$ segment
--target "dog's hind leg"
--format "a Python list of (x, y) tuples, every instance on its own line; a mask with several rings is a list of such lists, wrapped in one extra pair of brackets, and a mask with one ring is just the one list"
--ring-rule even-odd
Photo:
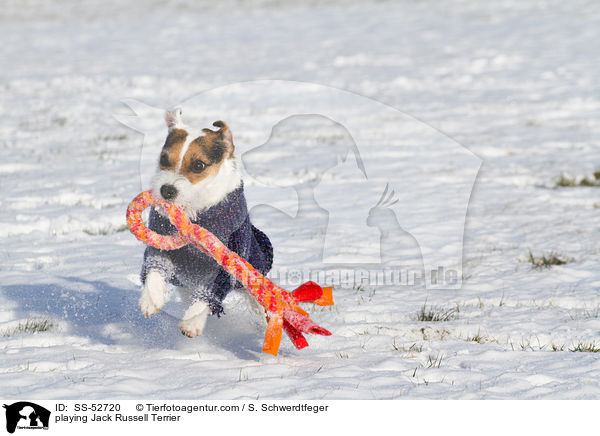
[(208, 304), (202, 301), (196, 301), (186, 310), (179, 324), (179, 328), (184, 335), (192, 338), (198, 335), (201, 335), (205, 326), (207, 318), (210, 312), (210, 308)]
[(154, 314), (160, 311), (160, 309), (165, 305), (165, 297), (167, 290), (166, 283), (162, 275), (157, 270), (152, 270), (147, 275), (139, 302), (140, 309), (145, 317), (150, 317)]

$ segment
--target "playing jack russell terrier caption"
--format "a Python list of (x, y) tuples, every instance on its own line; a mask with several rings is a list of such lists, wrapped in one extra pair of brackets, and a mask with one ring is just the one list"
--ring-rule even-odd
[[(212, 233), (231, 250), (246, 260), (264, 276), (272, 267), (273, 249), (268, 237), (251, 224), (245, 199), (242, 179), (234, 154), (234, 146), (231, 132), (225, 122), (217, 121), (212, 124), (219, 130), (203, 129), (197, 132), (183, 124), (180, 108), (165, 113), (168, 134), (158, 160), (158, 171), (152, 182), (153, 195), (181, 207), (189, 219)], [(208, 314), (219, 316), (224, 313), (222, 303), (227, 294), (235, 287), (240, 287), (239, 283), (216, 263), (214, 259), (192, 245), (186, 245), (179, 249), (167, 251), (150, 246), (146, 248), (141, 274), (143, 287), (139, 305), (144, 316), (152, 316), (164, 306), (168, 283), (180, 287), (189, 304), (178, 327), (185, 336), (192, 337), (202, 334)], [(162, 235), (171, 235), (178, 232), (162, 209), (153, 207), (150, 213), (148, 228)]]

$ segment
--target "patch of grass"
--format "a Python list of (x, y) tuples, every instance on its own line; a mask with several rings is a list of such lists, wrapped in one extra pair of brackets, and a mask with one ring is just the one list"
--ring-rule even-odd
[(600, 351), (600, 345), (598, 345), (594, 342), (588, 343), (584, 343), (580, 342), (575, 346), (571, 348), (569, 348), (569, 351), (574, 352), (584, 352), (599, 353)]
[(428, 360), (426, 368), (439, 368), (441, 365), (444, 355), (440, 353), (435, 356), (435, 357), (431, 355), (429, 357), (428, 355)]
[(361, 283), (362, 284), (354, 285), (353, 284), (353, 289), (354, 289), (356, 293), (361, 292), (367, 291), (369, 289), (365, 285)]
[(595, 308), (597, 309), (590, 309), (592, 310), (584, 309), (583, 311), (573, 314), (569, 315), (572, 320), (585, 319), (595, 319), (600, 318), (600, 308)]
[(422, 352), (423, 350), (423, 344), (421, 343), (422, 344), (413, 343), (409, 348), (409, 350), (407, 351)]
[(433, 307), (427, 309), (426, 304), (424, 304), (417, 314), (416, 319), (423, 322), (442, 322), (454, 320), (458, 318), (458, 312), (459, 312), (457, 308), (446, 309)]
[(468, 342), (475, 342), (480, 344), (491, 343), (499, 343), (499, 339), (491, 337), (487, 335), (482, 335), (480, 331), (478, 330), (479, 331), (475, 334), (471, 336), (467, 336), (467, 337), (463, 339)]
[(310, 310), (311, 313), (326, 312), (339, 312), (339, 308), (337, 305), (329, 306), (320, 306), (316, 304), (313, 304), (311, 309)]
[(466, 341), (470, 341), (475, 342), (481, 344), (488, 342), (485, 337), (482, 336), (478, 330), (477, 334), (476, 334), (472, 336), (467, 336)]
[[(522, 338), (518, 344), (521, 351), (531, 351), (535, 352), (547, 350), (554, 352), (565, 352), (566, 344), (558, 344), (553, 342), (548, 344), (542, 344), (537, 336), (537, 345), (532, 342), (531, 338), (528, 339)], [(580, 342), (567, 349), (570, 352), (583, 352), (600, 353), (600, 344), (593, 342)], [(508, 341), (513, 351), (518, 350), (512, 341)]]
[(411, 346), (407, 348), (403, 345), (398, 345), (396, 342), (396, 338), (394, 338), (394, 342), (393, 342), (392, 346), (395, 351), (405, 352), (409, 352), (410, 353), (415, 352), (419, 353), (423, 351), (423, 344), (417, 344), (416, 342), (411, 345)]
[(358, 301), (358, 304), (371, 302), (376, 292), (376, 287), (370, 288), (361, 284), (359, 285), (355, 285), (354, 284), (353, 289), (355, 289), (355, 294), (359, 295), (360, 301)]
[(556, 186), (559, 187), (570, 187), (577, 186), (577, 183), (575, 178), (567, 175), (566, 174), (562, 174), (556, 181)]
[(243, 372), (242, 369), (241, 367), (238, 376), (238, 380), (236, 381), (240, 382), (244, 381), (248, 381), (249, 377), (247, 372)]
[(28, 319), (25, 323), (19, 323), (16, 327), (6, 330), (2, 332), (2, 336), (7, 337), (13, 336), (19, 334), (33, 334), (38, 332), (42, 332), (51, 330), (55, 327), (55, 323), (51, 319), (36, 320), (32, 320)]
[(440, 340), (444, 340), (446, 336), (450, 334), (450, 331), (449, 331), (445, 329), (440, 330), (436, 330), (436, 333), (438, 333), (440, 337)]
[(445, 328), (434, 328), (427, 326), (429, 327), (423, 327), (413, 331), (417, 331), (421, 333), (422, 339), (426, 341), (435, 340), (444, 340), (447, 336), (451, 334), (451, 332)]
[[(532, 351), (536, 351), (534, 347), (531, 343), (531, 339), (524, 340), (526, 339), (522, 338), (519, 344), (520, 347), (522, 351), (527, 351), (528, 349)], [(544, 349), (542, 348), (538, 348), (538, 351)]]
[(555, 265), (563, 265), (568, 263), (569, 261), (557, 253), (553, 252), (539, 256), (534, 256), (530, 249), (529, 252), (529, 261), (535, 269), (549, 268)]
[(579, 179), (575, 177), (566, 174), (562, 174), (556, 181), (556, 187), (600, 187), (600, 171), (595, 171), (592, 176), (585, 176)]

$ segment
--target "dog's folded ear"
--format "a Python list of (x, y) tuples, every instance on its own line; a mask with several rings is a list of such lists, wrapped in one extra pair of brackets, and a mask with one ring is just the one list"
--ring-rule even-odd
[(169, 130), (169, 131), (176, 128), (183, 128), (182, 115), (182, 111), (179, 107), (174, 109), (165, 111), (165, 121)]
[(216, 133), (219, 135), (221, 140), (230, 145), (233, 145), (232, 136), (231, 132), (229, 128), (225, 122), (219, 120), (214, 122), (212, 126), (219, 127), (219, 129)]
[(215, 131), (206, 128), (202, 131), (210, 135), (223, 145), (224, 145), (228, 153), (229, 157), (233, 156), (234, 148), (231, 131), (225, 122), (219, 120), (214, 122), (212, 126), (219, 127), (219, 131)]

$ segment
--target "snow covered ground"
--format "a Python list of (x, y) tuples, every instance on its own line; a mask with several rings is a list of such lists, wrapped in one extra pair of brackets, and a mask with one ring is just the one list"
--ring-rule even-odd
[[(460, 1), (306, 2), (302, 7), (281, 1), (264, 1), (252, 7), (236, 2), (101, 2), (7, 1), (0, 14), (0, 397), (4, 398), (321, 399), (465, 399), (598, 398), (600, 394), (600, 354), (591, 351), (600, 349), (600, 188), (555, 186), (562, 172), (580, 179), (600, 170), (600, 5), (593, 1), (470, 2)], [(349, 91), (397, 108), (457, 141), (483, 160), (471, 197), (465, 226), (461, 289), (435, 290), (418, 286), (338, 286), (333, 308), (308, 308), (317, 322), (333, 332), (332, 337), (309, 337), (310, 347), (297, 352), (285, 337), (278, 358), (260, 353), (264, 327), (243, 296), (232, 295), (226, 302), (226, 317), (209, 320), (204, 338), (183, 338), (177, 327), (177, 304), (148, 321), (137, 310), (139, 268), (143, 247), (125, 228), (124, 212), (128, 203), (139, 191), (143, 135), (119, 123), (112, 114), (130, 115), (120, 100), (132, 98), (165, 109), (207, 89), (258, 79), (280, 79), (315, 83)], [(309, 241), (296, 251), (283, 250), (275, 266), (280, 269), (316, 264), (303, 250), (323, 235), (291, 233), (273, 209), (257, 208), (253, 213), (278, 248), (291, 236)], [(555, 252), (568, 263), (547, 268), (533, 268), (528, 252), (537, 257)], [(381, 179), (395, 177), (403, 168), (401, 158), (380, 163)], [(273, 191), (255, 180), (248, 180), (248, 190), (268, 205)], [(323, 178), (323, 187), (340, 203), (348, 202), (348, 192), (334, 189), (335, 178)], [(249, 95), (236, 101), (243, 115), (264, 104)], [(49, 330), (35, 333), (21, 331), (27, 322), (48, 320)], [(264, 155), (267, 167), (286, 165), (284, 151)], [(283, 139), (302, 144), (304, 130), (282, 130)], [(401, 198), (426, 196), (431, 186), (416, 185)], [(323, 138), (339, 137), (340, 128), (319, 124)], [(287, 187), (303, 181), (307, 174), (296, 172), (286, 178)], [(443, 321), (419, 321), (423, 306)], [(252, 143), (253, 132), (233, 131), (242, 142)], [(444, 240), (433, 240), (433, 248), (444, 248)], [(307, 222), (320, 217), (306, 212)], [(433, 166), (442, 158), (433, 154)], [(443, 222), (444, 215), (429, 218)]]

